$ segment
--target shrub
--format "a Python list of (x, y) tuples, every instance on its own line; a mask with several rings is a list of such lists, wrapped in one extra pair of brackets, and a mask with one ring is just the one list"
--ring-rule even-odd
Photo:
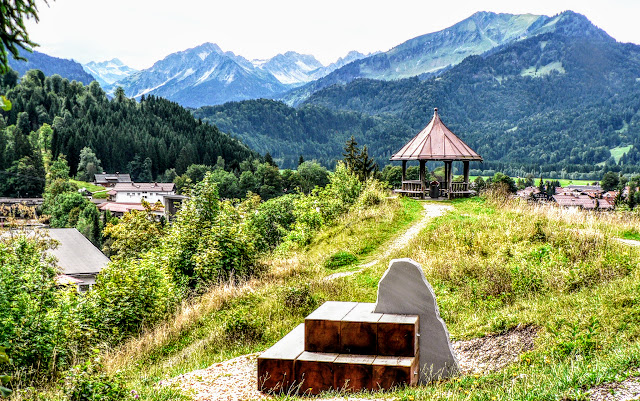
[[(11, 366), (14, 372), (20, 371), (22, 376), (28, 380), (55, 376), (59, 370), (67, 367), (71, 360), (77, 353), (77, 339), (85, 335), (77, 328), (82, 325), (81, 317), (78, 312), (79, 298), (74, 288), (68, 292), (57, 288), (55, 279), (57, 272), (55, 265), (50, 258), (45, 258), (46, 241), (30, 239), (18, 234), (18, 237), (0, 239), (0, 344), (10, 344), (7, 353), (12, 361)], [(90, 329), (86, 335), (90, 335)]]
[(386, 190), (384, 186), (380, 181), (373, 179), (369, 179), (364, 185), (364, 187), (357, 200), (355, 203), (359, 209), (364, 209), (381, 204), (385, 200), (387, 196)]
[(93, 290), (88, 295), (93, 307), (93, 317), (94, 325), (102, 335), (105, 340), (114, 343), (130, 335), (137, 334), (144, 325), (152, 324), (167, 316), (175, 307), (179, 299), (179, 293), (170, 275), (162, 266), (162, 257), (157, 251), (153, 251), (140, 261), (132, 260), (120, 260), (110, 263), (98, 276)]
[(252, 318), (241, 312), (235, 312), (227, 317), (224, 326), (224, 333), (227, 340), (230, 341), (244, 343), (251, 343), (259, 341), (264, 337), (264, 324), (258, 320)]
[(259, 251), (266, 251), (271, 250), (277, 247), (292, 229), (296, 221), (295, 208), (295, 200), (301, 195), (284, 195), (277, 198), (261, 203), (258, 207), (248, 218), (248, 230), (253, 233), (256, 249)]
[(129, 391), (123, 379), (117, 374), (113, 376), (107, 375), (99, 359), (94, 356), (81, 365), (75, 366), (68, 371), (64, 379), (64, 386), (65, 394), (70, 401), (118, 401), (137, 398), (135, 391)]
[(202, 181), (194, 186), (191, 198), (184, 203), (160, 248), (158, 255), (153, 256), (162, 262), (174, 276), (178, 282), (182, 282), (192, 288), (204, 288), (213, 282), (232, 277), (252, 275), (257, 269), (254, 239), (240, 210), (227, 201), (220, 201), (216, 184), (211, 173), (207, 173)]
[(330, 269), (336, 269), (345, 266), (350, 265), (358, 261), (358, 258), (350, 252), (343, 251), (339, 251), (328, 258), (324, 263), (324, 267)]
[(300, 310), (303, 314), (309, 312), (315, 308), (318, 302), (312, 293), (308, 284), (300, 287), (295, 286), (286, 288), (283, 292), (283, 298), (285, 307), (295, 310)]

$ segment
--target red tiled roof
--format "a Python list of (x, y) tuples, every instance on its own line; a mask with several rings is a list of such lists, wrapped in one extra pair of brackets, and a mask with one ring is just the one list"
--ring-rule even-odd
[(595, 209), (596, 205), (596, 201), (590, 197), (586, 195), (554, 195), (553, 198), (558, 204), (559, 206), (568, 207), (580, 207), (584, 209)]
[(439, 117), (436, 108), (431, 122), (399, 151), (392, 156), (390, 160), (470, 160), (483, 161), (482, 157), (474, 151), (452, 132), (446, 127)]
[[(99, 205), (98, 204), (98, 209), (103, 211), (107, 211), (119, 213), (126, 213), (132, 210), (144, 211), (145, 210), (144, 206), (140, 203), (123, 203), (109, 202), (105, 202)], [(155, 212), (162, 212), (165, 208), (161, 207)]]

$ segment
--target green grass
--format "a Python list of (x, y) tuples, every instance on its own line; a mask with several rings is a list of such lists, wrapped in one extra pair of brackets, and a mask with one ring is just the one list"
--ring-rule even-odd
[(265, 276), (241, 288), (211, 290), (210, 310), (144, 352), (134, 350), (146, 347), (144, 337), (131, 345), (111, 367), (123, 369), (133, 387), (149, 393), (157, 381), (247, 353), (266, 349), (303, 320), (304, 316), (326, 300), (374, 302), (378, 283), (391, 258), (410, 257), (421, 264), (436, 293), (441, 314), (454, 340), (474, 338), (505, 331), (518, 325), (533, 325), (539, 328), (534, 348), (514, 363), (498, 371), (482, 375), (469, 375), (413, 388), (396, 390), (384, 395), (401, 400), (433, 399), (474, 400), (583, 399), (590, 388), (604, 382), (621, 380), (635, 373), (640, 364), (640, 249), (612, 241), (613, 236), (639, 236), (640, 217), (632, 215), (601, 214), (566, 214), (560, 209), (537, 207), (496, 199), (471, 198), (447, 202), (455, 209), (432, 220), (423, 231), (404, 248), (358, 273), (329, 282), (321, 279), (334, 271), (323, 267), (326, 260), (338, 252), (350, 252), (362, 262), (372, 260), (382, 252), (386, 243), (404, 231), (419, 218), (423, 203), (406, 199), (390, 201), (374, 209), (354, 212), (318, 235), (307, 249), (278, 259), (266, 260), (271, 269)]
[[(326, 260), (337, 252), (348, 251), (364, 260), (377, 253), (384, 244), (403, 232), (415, 221), (420, 218), (423, 208), (419, 202), (406, 198), (385, 200), (382, 204), (365, 210), (355, 210), (336, 224), (320, 232), (308, 249), (289, 255), (282, 259), (273, 258), (266, 261), (270, 268), (265, 275), (242, 286), (229, 289), (222, 287), (215, 288), (195, 305), (202, 311), (196, 318), (179, 316), (174, 320), (185, 320), (180, 329), (160, 328), (152, 334), (147, 334), (146, 339), (154, 344), (145, 343), (145, 336), (123, 347), (122, 354), (115, 354), (107, 358), (111, 370), (123, 369), (132, 387), (151, 393), (156, 382), (245, 354), (265, 350), (304, 320), (305, 316), (326, 300), (354, 300), (355, 293), (346, 282), (332, 283), (322, 281), (323, 277), (336, 271), (324, 267)], [(154, 339), (162, 336), (167, 339), (158, 343)], [(375, 289), (366, 300), (375, 297)]]
[(632, 144), (627, 146), (621, 146), (610, 149), (611, 156), (613, 157), (616, 163), (618, 163), (623, 155), (628, 152), (632, 148)]
[(108, 190), (102, 186), (87, 182), (75, 180), (71, 179), (70, 182), (74, 183), (80, 188), (85, 188), (89, 191), (93, 193), (93, 198), (100, 199), (106, 199)]

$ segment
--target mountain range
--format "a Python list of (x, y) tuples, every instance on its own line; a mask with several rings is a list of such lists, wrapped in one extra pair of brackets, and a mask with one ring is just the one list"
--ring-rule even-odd
[(283, 94), (290, 89), (324, 76), (345, 64), (365, 56), (357, 52), (351, 52), (344, 58), (328, 66), (324, 66), (313, 56), (290, 51), (267, 60), (256, 60), (250, 61), (229, 51), (225, 52), (217, 44), (206, 43), (196, 47), (172, 54), (157, 62), (150, 68), (132, 74), (112, 85), (121, 86), (128, 97), (139, 98), (146, 94), (160, 96), (177, 102), (187, 107), (195, 107), (256, 98), (273, 98)]
[[(288, 167), (302, 154), (306, 159), (315, 158), (329, 165), (341, 156), (341, 148), (351, 135), (364, 144), (378, 161), (386, 164), (390, 156), (430, 121), (434, 107), (438, 107), (446, 124), (485, 159), (484, 163), (473, 163), (475, 173), (490, 173), (495, 170), (521, 175), (525, 172), (539, 173), (541, 169), (556, 177), (564, 175), (568, 178), (599, 178), (604, 168), (632, 172), (640, 170), (640, 45), (619, 43), (580, 14), (565, 12), (536, 27), (538, 34), (529, 33), (528, 37), (504, 44), (480, 55), (470, 56), (432, 78), (418, 77), (389, 80), (362, 78), (343, 84), (335, 84), (315, 92), (294, 108), (280, 102), (261, 100), (247, 101), (197, 109), (194, 115), (245, 141), (260, 152), (268, 152)], [(627, 152), (618, 161), (613, 155)]]
[(111, 60), (100, 62), (95, 62), (93, 61), (82, 65), (83, 69), (97, 80), (103, 88), (107, 87), (139, 71), (128, 66), (127, 66), (118, 59), (115, 58)]

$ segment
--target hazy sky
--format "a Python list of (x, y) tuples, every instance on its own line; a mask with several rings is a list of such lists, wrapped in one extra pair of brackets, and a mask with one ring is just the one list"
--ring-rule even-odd
[(411, 38), (446, 28), (478, 11), (553, 15), (566, 10), (578, 11), (619, 41), (640, 43), (640, 0), (482, 0), (382, 0), (212, 0), (208, 1), (124, 0), (55, 0), (47, 5), (40, 1), (40, 22), (29, 21), (27, 27), (31, 39), (41, 45), (37, 50), (57, 57), (72, 58), (80, 62), (101, 61), (117, 57), (134, 68), (146, 68), (171, 53), (209, 42), (217, 43), (224, 51), (232, 51), (249, 59), (269, 57), (290, 50), (314, 55), (326, 65), (352, 50), (363, 52), (384, 51)]

